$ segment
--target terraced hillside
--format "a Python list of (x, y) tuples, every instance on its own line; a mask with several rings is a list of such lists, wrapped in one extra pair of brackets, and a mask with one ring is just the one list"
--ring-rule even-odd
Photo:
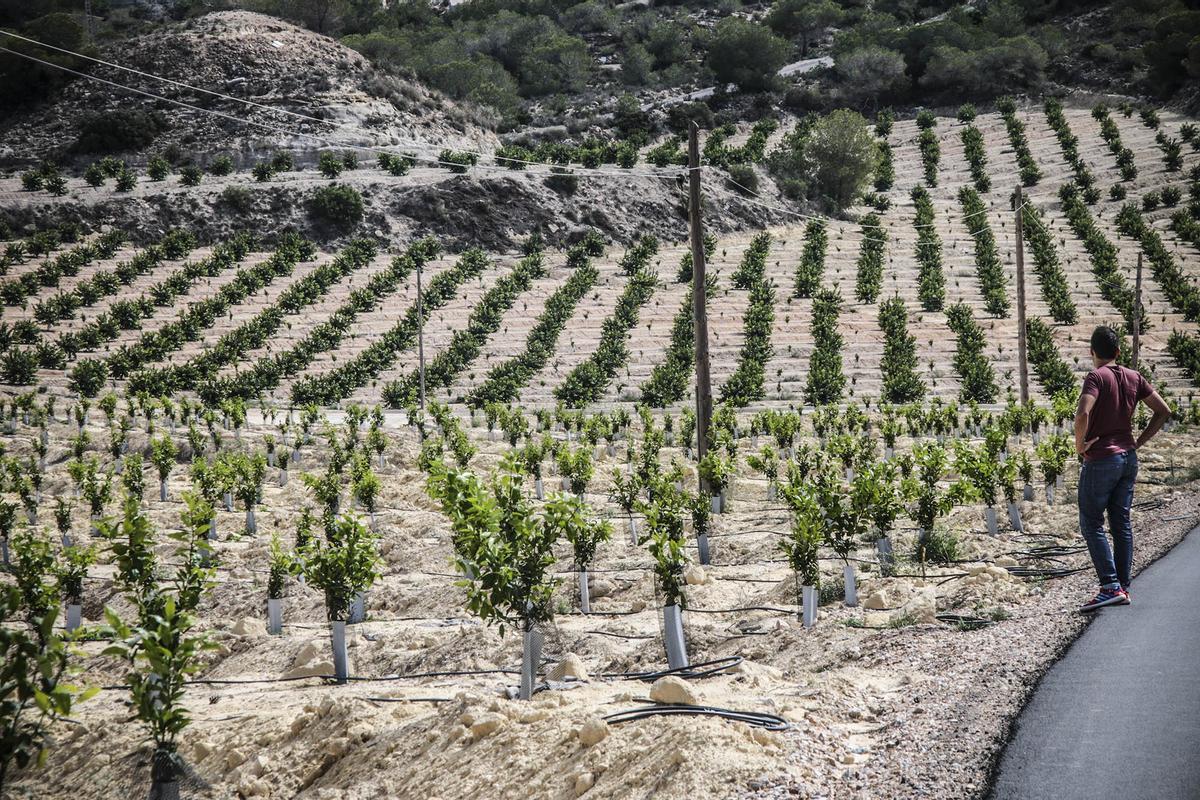
[[(1186, 119), (1047, 105), (883, 123), (895, 174), (848, 220), (802, 215), (778, 197), (745, 197), (793, 220), (710, 240), (708, 301), (715, 417), (708, 455), (696, 458), (688, 246), (643, 235), (618, 245), (580, 227), (561, 251), (531, 236), (519, 252), (447, 247), (435, 237), (349, 239), (329, 250), (283, 230), (267, 246), (241, 235), (202, 248), (187, 230), (161, 230), (135, 248), (124, 230), (45, 229), (5, 243), (1, 281), (0, 536), (6, 563), (0, 607), (6, 637), (41, 654), (71, 638), (79, 652), (43, 655), (78, 668), (77, 683), (102, 689), (49, 726), (48, 769), (15, 772), (16, 791), (35, 798), (131, 796), (153, 783), (195, 797), (653, 798), (851, 796), (984, 797), (992, 763), (1030, 686), (1082, 626), (1073, 608), (1094, 579), (1076, 535), (1077, 469), (1067, 428), (1092, 326), (1129, 323), (1137, 254), (1145, 259), (1142, 367), (1180, 417), (1140, 454), (1137, 565), (1148, 563), (1196, 525), (1200, 365), (1197, 135)], [(1017, 404), (1014, 235), (1016, 182), (1023, 186), (1033, 405)], [(426, 360), (427, 409), (415, 409), (420, 348)]]
[[(833, 220), (814, 226), (804, 219), (770, 229), (762, 277), (776, 287), (760, 402), (803, 405), (814, 344), (811, 329), (814, 288), (834, 290), (842, 299), (837, 315), (845, 399), (887, 398), (881, 304), (899, 296), (907, 313), (904, 364), (921, 382), (915, 397), (1000, 401), (1016, 386), (1015, 223), (1012, 200), (1020, 171), (1004, 115), (993, 112), (967, 123), (941, 116), (931, 128), (940, 147), (935, 186), (929, 186), (914, 120), (898, 121), (887, 137), (896, 167), (885, 210), (858, 222)], [(1185, 143), (1172, 170), (1157, 142), (1198, 141), (1188, 120), (1163, 112), (1156, 128), (1116, 111), (1094, 116), (1088, 108), (1065, 108), (1059, 126), (1074, 143), (1070, 162), (1043, 106), (1025, 106), (1011, 111), (1038, 177), (1023, 188), (1028, 308), (1033, 346), (1032, 391), (1045, 399), (1087, 368), (1086, 338), (1096, 323), (1129, 326), (1136, 259), (1144, 254), (1142, 364), (1158, 386), (1177, 398), (1189, 393), (1195, 364), (1184, 353), (1197, 334), (1195, 209), (1200, 153)], [(182, 264), (168, 261), (113, 292), (79, 305), (72, 317), (40, 326), (34, 339), (48, 344), (85, 322), (112, 314), (134, 296), (155, 304), (151, 312), (90, 348), (70, 347), (65, 371), (45, 350), (39, 380), (60, 386), (76, 360), (101, 360), (120, 381), (140, 372), (138, 389), (160, 389), (144, 378), (169, 362), (193, 359), (224, 340), (227, 353), (207, 360), (184, 388), (198, 390), (204, 382), (236, 380), (288, 349), (305, 348), (304, 357), (254, 387), (278, 402), (380, 402), (386, 386), (415, 370), (416, 338), (408, 335), (364, 370), (363, 353), (415, 310), (415, 268), (361, 310), (346, 318), (355, 291), (388, 266), (395, 253), (380, 253), (304, 290), (303, 300), (279, 309), (279, 297), (337, 254), (321, 255), (254, 282), (253, 291), (233, 293), (214, 321), (131, 365), (113, 362), (128, 347), (173, 323), (268, 257), (248, 252), (238, 265), (198, 279), (171, 297), (154, 298), (155, 282)], [(686, 245), (659, 241), (645, 264), (657, 283), (629, 304), (636, 314), (603, 333), (622, 296), (631, 293), (631, 252), (614, 245), (588, 261), (598, 275), (572, 309), (550, 357), (520, 385), (522, 401), (532, 407), (573, 400), (561, 390), (573, 370), (592, 361), (605, 336), (624, 347), (603, 381), (586, 396), (593, 402), (637, 401), (654, 369), (663, 364), (688, 285), (677, 281)], [(433, 392), (451, 403), (461, 402), (483, 383), (490, 368), (518, 354), (544, 303), (575, 271), (562, 254), (547, 253), (545, 273), (510, 299), (496, 328), (478, 335), (469, 363), (456, 363)], [(713, 385), (719, 387), (738, 367), (750, 292), (733, 281), (753, 234), (721, 237), (709, 263), (717, 282), (710, 296)], [(519, 259), (511, 253), (483, 253), (487, 267), (453, 287), (425, 323), (427, 358), (437, 359), (483, 296)], [(122, 250), (84, 264), (71, 276), (33, 281), (3, 312), (8, 325), (33, 318), (37, 310), (130, 257), (132, 250)], [(991, 387), (963, 386), (962, 369), (974, 359), (986, 362), (995, 374)], [(6, 285), (72, 248), (39, 258), (10, 260)], [(1102, 117), (1121, 147), (1134, 153), (1127, 181), (1102, 133)], [(965, 352), (951, 321), (963, 319), (968, 326), (983, 333), (979, 353)], [(227, 345), (272, 314), (270, 335), (230, 352)], [(969, 130), (982, 141), (976, 179), (962, 142)], [(1096, 197), (1062, 197), (1081, 173)], [(942, 288), (936, 298), (923, 295), (923, 275), (940, 272)], [(443, 254), (426, 266), (428, 282), (456, 259)], [(1145, 234), (1134, 240), (1129, 225), (1144, 224)], [(337, 336), (318, 336), (333, 318)], [(199, 263), (210, 255), (200, 249), (189, 257)], [(1123, 227), (1117, 212), (1132, 205)], [(878, 288), (860, 292), (864, 280)], [(1168, 345), (1177, 331), (1175, 356)]]

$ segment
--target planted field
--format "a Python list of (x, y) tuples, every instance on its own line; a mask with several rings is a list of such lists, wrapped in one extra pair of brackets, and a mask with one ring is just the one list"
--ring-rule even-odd
[[(1027, 687), (1078, 627), (1063, 612), (1092, 577), (1075, 532), (1076, 461), (1067, 429), (1094, 325), (1118, 324), (1127, 343), (1137, 254), (1144, 257), (1141, 369), (1178, 412), (1172, 428), (1142, 451), (1139, 563), (1178, 540), (1198, 516), (1196, 493), (1175, 488), (1197, 478), (1200, 364), (1195, 150), (1174, 152), (1186, 120), (1162, 111), (1157, 130), (1116, 110), (1004, 105), (1003, 112), (897, 120), (887, 135), (894, 171), (874, 208), (845, 221), (796, 215), (795, 223), (716, 237), (706, 262), (714, 420), (705, 458), (697, 458), (689, 246), (647, 236), (610, 244), (593, 231), (562, 252), (531, 238), (522, 251), (443, 250), (436, 237), (391, 242), (351, 239), (327, 253), (292, 235), (267, 246), (239, 238), (199, 248), (184, 231), (137, 249), (112, 236), (48, 233), (9, 243), (0, 278), (4, 438), (0, 537), (14, 590), (1, 596), (6, 629), (100, 694), (74, 703), (75, 724), (53, 722), (48, 770), (18, 774), (19, 789), (35, 797), (117, 797), (171, 784), (195, 797), (770, 797), (798, 786), (814, 795), (886, 796), (902, 780), (948, 798), (981, 781)], [(1017, 403), (1016, 186), (1022, 184), (1031, 404)], [(765, 125), (705, 148), (713, 159), (780, 141)], [(52, 650), (71, 627), (79, 653)], [(57, 624), (40, 638), (32, 623), (49, 615)], [(418, 409), (422, 349), (427, 404)]]

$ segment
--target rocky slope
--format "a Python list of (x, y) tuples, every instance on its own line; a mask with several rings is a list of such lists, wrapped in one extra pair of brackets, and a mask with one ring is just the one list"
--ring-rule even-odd
[[(252, 121), (246, 124), (141, 96), (90, 80), (78, 79), (38, 110), (15, 119), (0, 132), (0, 162), (24, 163), (68, 150), (77, 138), (77, 123), (89, 113), (132, 108), (162, 112), (168, 125), (147, 150), (157, 152), (174, 143), (188, 156), (227, 153), (244, 163), (279, 147), (303, 154), (332, 146), (401, 146), (414, 140), (437, 147), (490, 149), (496, 144), (485, 117), (415, 83), (378, 71), (363, 57), (333, 40), (266, 15), (230, 10), (214, 13), (103, 48), (100, 57), (106, 61), (267, 107), (256, 108), (103, 65), (94, 65), (90, 73), (98, 78)], [(326, 124), (298, 119), (280, 111), (288, 111), (335, 123)], [(147, 153), (131, 153), (134, 162)], [(279, 128), (273, 132), (254, 123)]]

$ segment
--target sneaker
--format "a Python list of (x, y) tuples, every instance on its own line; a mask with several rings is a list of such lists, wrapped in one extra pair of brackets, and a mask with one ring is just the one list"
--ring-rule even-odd
[(1101, 589), (1094, 598), (1080, 607), (1080, 612), (1090, 612), (1106, 606), (1121, 604), (1126, 604), (1129, 602), (1127, 593), (1121, 589)]
[(1121, 591), (1124, 596), (1124, 598), (1121, 604), (1124, 605), (1131, 605), (1131, 595), (1128, 588), (1122, 587)]

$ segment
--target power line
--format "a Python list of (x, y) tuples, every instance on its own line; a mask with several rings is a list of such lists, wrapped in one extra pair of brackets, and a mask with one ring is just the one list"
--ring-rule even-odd
[[(323, 119), (287, 109), (271, 106), (244, 98), (240, 98), (189, 84), (49, 44), (1, 29), (0, 34), (14, 38), (45, 48), (188, 90), (267, 111), (282, 114), (304, 121), (342, 129), (358, 134), (376, 135), (356, 126), (341, 122)], [(682, 176), (683, 170), (638, 170), (628, 169), (622, 171), (622, 175), (631, 174), (650, 177)], [(400, 139), (401, 143), (433, 152), (438, 146), (417, 140)], [(505, 161), (530, 166), (554, 166), (541, 162), (502, 156)], [(573, 171), (581, 173), (609, 175), (613, 173), (596, 168), (578, 167)], [(463, 149), (459, 151), (481, 157), (496, 156), (492, 154)], [(198, 107), (187, 105), (195, 111), (209, 111)], [(11, 50), (4, 50), (14, 54), (34, 58)], [(160, 99), (171, 100), (157, 95), (150, 95)], [(39, 62), (53, 66), (60, 66), (47, 62)], [(86, 77), (96, 77), (75, 72)], [(338, 145), (352, 147), (355, 145)]]

